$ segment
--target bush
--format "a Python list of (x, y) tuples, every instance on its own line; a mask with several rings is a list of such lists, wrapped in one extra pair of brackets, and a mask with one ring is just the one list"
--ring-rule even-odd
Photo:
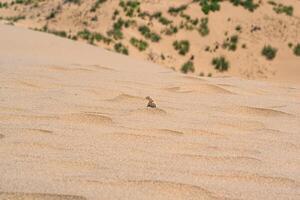
[(64, 0), (64, 3), (71, 3), (76, 4), (80, 4), (80, 0)]
[(219, 71), (220, 72), (227, 71), (230, 66), (229, 62), (228, 62), (224, 56), (220, 56), (222, 57), (213, 58), (212, 63), (213, 66), (214, 64), (215, 69)]
[(203, 13), (207, 14), (206, 15), (210, 13), (208, 12), (214, 12), (220, 10), (220, 6), (219, 2), (221, 1), (217, 0), (193, 0), (193, 2), (199, 2), (199, 4), (202, 8)]
[(92, 12), (94, 12), (99, 8), (100, 4), (104, 3), (108, 0), (96, 0), (96, 1), (93, 5), (90, 10)]
[(171, 7), (168, 9), (168, 13), (171, 15), (175, 16), (179, 13), (183, 11), (187, 8), (187, 5), (182, 5), (178, 7)]
[(298, 43), (294, 48), (294, 53), (296, 56), (300, 56), (300, 43)]
[(183, 73), (194, 72), (195, 71), (194, 67), (194, 63), (191, 61), (189, 61), (187, 62), (182, 65), (181, 70)]
[(136, 39), (137, 38), (131, 38), (130, 43), (135, 47), (139, 49), (139, 51), (143, 51), (147, 49), (148, 45), (149, 44), (145, 41)]
[(198, 32), (199, 32), (202, 37), (203, 35), (203, 37), (208, 35), (209, 33), (208, 22), (208, 18), (202, 18), (200, 22), (200, 28), (199, 26)]
[(237, 46), (239, 39), (238, 35), (235, 35), (231, 36), (232, 37), (225, 39), (227, 40), (223, 42), (223, 45), (222, 45), (224, 49), (228, 49), (230, 51), (235, 51), (237, 48)]
[(284, 13), (289, 16), (292, 16), (293, 14), (293, 10), (294, 10), (292, 6), (286, 6), (282, 4), (276, 4), (273, 8), (273, 9), (277, 14), (281, 14)]
[(262, 55), (266, 57), (267, 60), (272, 60), (276, 57), (277, 51), (277, 49), (272, 47), (273, 46), (267, 45), (269, 46), (264, 46), (264, 47), (261, 52)]
[(139, 32), (146, 38), (151, 40), (153, 42), (159, 42), (161, 38), (159, 35), (153, 32), (151, 32), (151, 31), (148, 27), (144, 25), (145, 26), (140, 26), (139, 28)]
[(189, 41), (185, 40), (180, 40), (182, 41), (175, 41), (173, 44), (173, 48), (174, 46), (175, 50), (177, 50), (180, 55), (184, 55), (189, 51), (190, 45)]
[(259, 7), (259, 5), (254, 3), (253, 0), (230, 0), (231, 3), (236, 6), (241, 6), (250, 11), (251, 12), (252, 12)]
[(115, 51), (119, 53), (121, 53), (125, 55), (128, 55), (129, 53), (127, 48), (121, 43), (116, 43), (114, 46)]

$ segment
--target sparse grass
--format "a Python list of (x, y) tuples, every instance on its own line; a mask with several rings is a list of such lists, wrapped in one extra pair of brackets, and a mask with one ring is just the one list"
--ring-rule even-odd
[(94, 44), (94, 41), (100, 42), (101, 41), (105, 42), (104, 43), (109, 45), (112, 41), (111, 39), (105, 36), (100, 33), (94, 32), (89, 31), (88, 29), (84, 29), (83, 31), (79, 31), (77, 34), (77, 36), (83, 39), (88, 41), (90, 44)]
[(79, 4), (81, 3), (81, 0), (64, 0), (64, 3), (68, 3)]
[(213, 66), (214, 64), (214, 68), (220, 72), (223, 72), (228, 70), (230, 66), (229, 62), (228, 62), (224, 56), (220, 56), (220, 57), (213, 58), (212, 63)]
[(114, 46), (115, 51), (122, 54), (127, 55), (129, 54), (129, 52), (127, 48), (128, 47), (125, 47), (122, 43), (118, 42), (120, 43), (116, 43)]
[(228, 38), (224, 41), (222, 46), (224, 49), (228, 49), (230, 51), (235, 51), (237, 48), (237, 46), (239, 39), (238, 35), (234, 35)]
[(193, 2), (198, 2), (202, 9), (203, 13), (207, 15), (208, 14), (211, 12), (219, 11), (220, 9), (220, 0), (193, 0)]
[(236, 6), (241, 6), (245, 8), (247, 10), (251, 12), (255, 11), (259, 6), (260, 5), (253, 2), (255, 1), (251, 0), (230, 0), (231, 3)]
[(153, 42), (159, 42), (161, 38), (159, 35), (154, 32), (151, 31), (148, 26), (142, 25), (144, 26), (140, 26), (139, 28), (139, 32), (147, 39), (149, 39)]
[(262, 55), (268, 60), (272, 60), (276, 57), (277, 51), (277, 49), (269, 45), (265, 46), (264, 46), (261, 52)]
[(186, 73), (190, 72), (194, 72), (195, 71), (194, 64), (193, 62), (189, 60), (190, 61), (188, 61), (182, 65), (181, 70), (181, 72)]
[(0, 3), (0, 9), (3, 8), (8, 8), (8, 3), (6, 2), (2, 3), (1, 1)]
[(132, 37), (130, 41), (131, 44), (138, 49), (140, 50), (138, 51), (145, 51), (148, 47), (148, 43), (146, 41), (135, 39), (137, 38)]
[(176, 50), (177, 50), (180, 55), (186, 55), (186, 53), (188, 53), (190, 48), (190, 44), (188, 40), (183, 40), (179, 41), (175, 40), (177, 41), (173, 42), (173, 46), (175, 49)]
[(300, 43), (299, 43), (294, 47), (294, 51), (293, 49), (295, 55), (298, 56), (300, 56)]
[(277, 14), (281, 14), (283, 13), (289, 16), (292, 16), (293, 14), (294, 9), (293, 6), (287, 6), (282, 4), (278, 4), (274, 6), (273, 9)]
[(208, 18), (202, 18), (200, 22), (200, 27), (199, 25), (198, 32), (199, 32), (202, 37), (203, 35), (203, 37), (208, 35), (209, 33), (208, 22)]
[(163, 30), (163, 32), (167, 35), (172, 35), (177, 33), (178, 31), (178, 30), (177, 26), (170, 25), (170, 26)]
[(176, 16), (180, 13), (181, 13), (185, 10), (186, 10), (188, 6), (186, 5), (182, 5), (178, 7), (171, 7), (168, 9), (168, 13), (171, 15)]
[(119, 4), (123, 9), (123, 12), (124, 10), (126, 16), (129, 17), (134, 17), (136, 12), (140, 13), (140, 2), (135, 0), (131, 0), (127, 1), (121, 0)]
[(106, 2), (108, 0), (96, 0), (96, 1), (92, 6), (90, 10), (92, 12), (96, 12), (96, 11), (100, 6), (102, 4)]

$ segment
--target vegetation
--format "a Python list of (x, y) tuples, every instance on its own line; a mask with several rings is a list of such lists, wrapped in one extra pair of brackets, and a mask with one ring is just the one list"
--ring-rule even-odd
[(200, 27), (199, 25), (198, 32), (199, 32), (202, 37), (203, 35), (203, 37), (208, 35), (209, 33), (208, 22), (208, 18), (202, 18), (200, 22)]
[(171, 15), (176, 16), (180, 13), (187, 9), (187, 5), (182, 5), (178, 7), (171, 7), (168, 9), (168, 13)]
[(121, 0), (119, 4), (123, 9), (123, 12), (124, 10), (126, 16), (130, 17), (134, 17), (136, 12), (140, 13), (140, 2), (135, 0), (130, 0), (125, 2), (124, 0)]
[(195, 71), (194, 64), (193, 62), (189, 60), (190, 61), (188, 61), (182, 65), (181, 70), (183, 73), (194, 72)]
[(0, 9), (3, 8), (8, 8), (8, 3), (6, 2), (2, 3), (1, 1), (0, 3)]
[(96, 1), (93, 5), (90, 10), (91, 12), (95, 12), (99, 7), (101, 4), (106, 2), (108, 0), (96, 0)]
[(83, 39), (88, 41), (90, 44), (94, 44), (94, 40), (95, 41), (99, 42), (102, 41), (106, 44), (110, 44), (112, 41), (111, 39), (105, 36), (100, 33), (92, 32), (87, 29), (82, 30), (84, 31), (79, 31), (77, 34), (77, 36)]
[(298, 43), (294, 48), (294, 53), (296, 56), (300, 56), (300, 43)]
[(213, 66), (214, 64), (214, 68), (220, 72), (227, 71), (230, 66), (229, 62), (228, 62), (224, 56), (219, 57), (213, 58), (212, 63)]
[(161, 38), (159, 35), (153, 32), (151, 32), (151, 30), (146, 26), (144, 25), (139, 27), (139, 31), (146, 39), (150, 39), (153, 42), (159, 42)]
[(250, 11), (251, 12), (252, 12), (259, 7), (259, 4), (254, 3), (253, 0), (230, 0), (231, 3), (236, 6), (241, 6)]
[(220, 0), (193, 0), (193, 2), (198, 2), (202, 9), (203, 13), (207, 14), (206, 15), (210, 13), (208, 12), (212, 12), (219, 11), (220, 9)]
[(119, 53), (121, 53), (125, 55), (128, 55), (129, 54), (128, 50), (123, 44), (119, 42), (120, 43), (116, 43), (114, 46), (115, 51)]
[(293, 14), (293, 10), (294, 10), (292, 6), (286, 6), (282, 4), (276, 4), (273, 8), (273, 9), (277, 14), (281, 14), (283, 13), (289, 16), (292, 16)]
[(81, 0), (64, 0), (64, 3), (68, 3), (79, 4), (81, 3)]
[(175, 50), (177, 50), (180, 55), (186, 55), (187, 52), (189, 52), (190, 44), (188, 40), (184, 40), (178, 41), (177, 40), (173, 43), (173, 48), (174, 46)]
[(148, 45), (149, 44), (145, 41), (136, 39), (137, 38), (132, 37), (130, 41), (131, 44), (138, 49), (140, 50), (138, 51), (143, 51), (147, 49)]
[(225, 40), (222, 46), (224, 49), (228, 49), (230, 51), (235, 51), (237, 48), (237, 46), (239, 39), (238, 35), (234, 35), (230, 37)]
[(266, 57), (267, 60), (272, 60), (276, 57), (277, 51), (277, 49), (272, 47), (273, 46), (268, 45), (266, 47), (265, 45), (261, 52), (261, 54), (265, 57)]

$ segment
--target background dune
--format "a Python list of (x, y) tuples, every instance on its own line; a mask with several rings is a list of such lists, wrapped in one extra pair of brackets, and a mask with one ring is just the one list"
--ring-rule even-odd
[[(230, 77), (216, 78), (202, 78), (195, 76), (188, 76), (157, 65), (134, 59), (85, 44), (60, 38), (47, 34), (10, 26), (0, 25), (0, 157), (0, 199), (45, 199), (49, 200), (68, 199), (230, 199), (299, 199), (300, 195), (300, 135), (300, 85), (271, 83)], [(157, 109), (146, 108), (145, 96), (151, 96), (158, 105)]]
[[(22, 0), (18, 1), (10, 0), (2, 0), (3, 4), (7, 2), (7, 6), (0, 6), (0, 21), (6, 23), (47, 32), (72, 39), (87, 42), (110, 50), (128, 54), (133, 57), (146, 60), (180, 71), (183, 65), (193, 56), (194, 71), (187, 71), (198, 76), (212, 76), (216, 77), (232, 75), (249, 79), (260, 79), (281, 82), (299, 83), (300, 67), (300, 5), (299, 0), (249, 0), (247, 6), (235, 6), (233, 2), (244, 2), (227, 0), (221, 1), (219, 11), (210, 12), (206, 15), (203, 11), (199, 0), (179, 0), (175, 1), (159, 0), (145, 0), (133, 1), (125, 0), (122, 6), (122, 0)], [(212, 64), (212, 59), (224, 56), (229, 66), (228, 70), (222, 71), (216, 69)], [(277, 52), (274, 60), (267, 60), (261, 53), (264, 46), (271, 45)], [(188, 49), (183, 56), (174, 47), (173, 42), (185, 40), (190, 44)], [(145, 25), (150, 29), (150, 31), (160, 37), (159, 41), (153, 40), (144, 36), (139, 29)], [(131, 43), (132, 38), (147, 43), (139, 46), (140, 42), (136, 42), (140, 50)], [(298, 57), (293, 50), (298, 46)], [(237, 40), (232, 47), (230, 40)], [(130, 6), (125, 2), (135, 2)], [(83, 70), (79, 68), (71, 70)]]

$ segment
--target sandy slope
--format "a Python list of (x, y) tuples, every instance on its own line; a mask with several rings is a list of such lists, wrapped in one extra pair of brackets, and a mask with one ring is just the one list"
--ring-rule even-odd
[[(256, 81), (249, 81), (236, 78), (200, 78), (182, 75), (162, 67), (136, 60), (73, 41), (61, 39), (50, 35), (14, 27), (0, 25), (0, 52), (0, 199), (44, 199), (48, 200), (67, 199), (171, 199), (300, 199), (300, 125), (300, 89), (298, 85), (279, 85)], [(158, 105), (158, 109), (147, 109), (144, 97), (148, 95), (152, 96)]]

